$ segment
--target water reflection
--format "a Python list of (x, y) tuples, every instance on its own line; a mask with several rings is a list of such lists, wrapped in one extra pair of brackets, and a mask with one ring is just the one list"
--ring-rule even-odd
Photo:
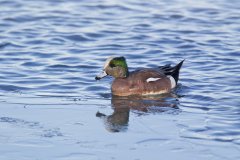
[(151, 114), (158, 113), (167, 112), (171, 114), (178, 114), (180, 110), (179, 111), (178, 105), (179, 101), (177, 96), (173, 94), (165, 94), (167, 95), (149, 96), (134, 96), (124, 97), (112, 96), (111, 103), (112, 107), (114, 111), (111, 115), (107, 115), (103, 113), (99, 112), (96, 113), (96, 116), (100, 118), (104, 121), (105, 128), (110, 132), (122, 132), (127, 130), (129, 121), (130, 111), (131, 111), (135, 114), (141, 115), (145, 115), (148, 113), (153, 113)]

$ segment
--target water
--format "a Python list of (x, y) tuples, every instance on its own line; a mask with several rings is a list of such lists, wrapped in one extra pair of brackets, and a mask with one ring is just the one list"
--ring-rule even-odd
[[(187, 0), (151, 0), (144, 2), (133, 0), (81, 0), (56, 1), (44, 0), (40, 1), (26, 0), (0, 0), (0, 7), (0, 141), (0, 160), (19, 160), (48, 159), (66, 160), (81, 159), (101, 160), (109, 159), (156, 160), (162, 157), (166, 159), (189, 159), (234, 160), (240, 158), (240, 82), (240, 1), (234, 0), (220, 0), (216, 1), (210, 0), (195, 1)], [(131, 70), (140, 67), (153, 67), (170, 63), (175, 64), (186, 58), (180, 74), (180, 82), (175, 92), (171, 95), (137, 98), (124, 98), (112, 97), (110, 90), (111, 78), (107, 78), (97, 82), (94, 78), (102, 68), (105, 60), (109, 55), (120, 55), (126, 57)]]

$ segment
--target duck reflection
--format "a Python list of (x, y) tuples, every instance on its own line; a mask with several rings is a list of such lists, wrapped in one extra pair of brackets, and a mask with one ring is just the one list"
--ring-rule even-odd
[(105, 115), (104, 113), (98, 112), (96, 114), (97, 117), (101, 118), (104, 122), (105, 127), (108, 131), (113, 132), (122, 132), (127, 130), (128, 126), (130, 111), (140, 115), (143, 114), (147, 113), (166, 112), (166, 111), (172, 114), (175, 114), (179, 112), (177, 104), (178, 104), (178, 99), (177, 101), (176, 95), (170, 94), (166, 94), (168, 95), (154, 96), (150, 96), (144, 97), (136, 96), (126, 97), (112, 96), (111, 102), (114, 112), (110, 115)]

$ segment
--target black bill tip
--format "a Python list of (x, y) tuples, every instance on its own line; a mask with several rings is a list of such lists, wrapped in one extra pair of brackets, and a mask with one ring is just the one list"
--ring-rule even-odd
[(97, 76), (96, 75), (95, 80), (100, 80), (101, 78)]

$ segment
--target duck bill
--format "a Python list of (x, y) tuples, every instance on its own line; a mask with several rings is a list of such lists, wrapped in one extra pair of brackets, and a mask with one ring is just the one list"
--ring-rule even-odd
[(100, 74), (95, 77), (95, 80), (99, 80), (105, 77), (106, 75), (107, 77), (107, 73), (103, 70)]

